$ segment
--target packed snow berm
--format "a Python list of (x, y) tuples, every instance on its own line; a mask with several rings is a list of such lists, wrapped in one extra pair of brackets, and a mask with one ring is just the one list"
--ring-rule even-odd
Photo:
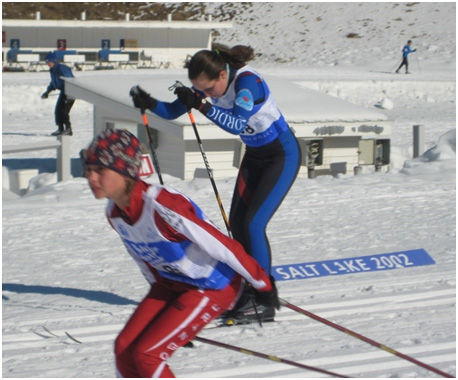
[[(369, 108), (376, 106), (393, 120), (390, 172), (382, 174), (367, 170), (360, 175), (323, 176), (315, 179), (299, 178), (268, 227), (275, 265), (336, 259), (424, 248), (437, 263), (429, 266), (277, 282), (281, 297), (303, 308), (451, 374), (456, 375), (455, 287), (456, 283), (456, 170), (455, 3), (255, 3), (247, 8), (241, 3), (233, 3), (235, 29), (221, 31), (218, 41), (230, 44), (247, 43), (265, 54), (252, 64), (259, 72), (296, 80), (302, 85)], [(147, 284), (104, 217), (105, 202), (94, 200), (84, 177), (57, 184), (55, 173), (44, 173), (32, 179), (28, 193), (20, 199), (3, 193), (3, 338), (3, 377), (114, 377), (113, 340), (147, 290)], [(248, 348), (353, 377), (429, 377), (435, 374), (283, 307), (275, 323), (203, 330), (200, 336)], [(2, 128), (3, 146), (51, 140), (43, 135), (55, 129), (53, 119), (54, 97), (39, 99), (49, 80), (48, 72), (36, 73), (2, 73)], [(198, 343), (194, 349), (180, 349), (169, 362), (178, 377), (316, 377), (325, 375)], [(184, 181), (164, 175), (164, 182), (191, 196), (224, 231), (224, 225), (208, 178)], [(71, 114), (73, 130), (71, 153), (74, 160), (92, 138), (92, 105), (77, 100)], [(410, 38), (418, 51), (410, 56), (410, 75), (392, 74), (400, 62), (402, 45)], [(426, 152), (419, 158), (412, 160), (412, 125), (424, 124)], [(53, 150), (4, 155), (3, 160), (34, 159), (44, 166), (54, 159)], [(215, 181), (227, 211), (235, 177)], [(138, 71), (140, 86), (142, 77), (158, 71)], [(346, 38), (349, 33), (357, 34), (360, 38)], [(79, 77), (95, 73), (76, 72)], [(147, 180), (158, 183), (156, 175)], [(100, 81), (107, 74), (99, 72)], [(82, 343), (70, 339), (66, 332)]]

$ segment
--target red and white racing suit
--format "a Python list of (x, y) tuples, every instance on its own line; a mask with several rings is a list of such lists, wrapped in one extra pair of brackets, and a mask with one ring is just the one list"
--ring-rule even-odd
[(117, 375), (124, 377), (175, 377), (167, 364), (167, 359), (179, 348), (194, 338), (205, 325), (224, 311), (233, 307), (241, 291), (244, 277), (256, 290), (267, 291), (273, 289), (268, 276), (255, 260), (246, 253), (241, 245), (218, 230), (192, 201), (182, 194), (171, 189), (138, 181), (135, 185), (129, 206), (121, 211), (111, 200), (107, 207), (107, 217), (113, 228), (118, 232), (128, 251), (137, 263), (152, 288), (139, 305), (117, 338), (115, 344)]

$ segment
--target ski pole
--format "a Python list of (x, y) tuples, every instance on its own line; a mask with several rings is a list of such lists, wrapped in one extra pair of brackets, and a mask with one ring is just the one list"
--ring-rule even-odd
[(342, 375), (332, 372), (316, 367), (306, 365), (286, 359), (271, 355), (251, 350), (237, 346), (232, 345), (196, 336), (193, 340), (227, 349), (239, 352), (244, 354), (251, 355), (262, 358), (277, 362), (283, 363), (289, 365), (321, 373), (330, 375), (336, 377), (346, 378), (347, 376)]
[(280, 298), (280, 304), (292, 310), (316, 320), (334, 328), (363, 341), (373, 346), (383, 350), (389, 353), (411, 362), (430, 371), (434, 372), (444, 377), (448, 377), (452, 378), (455, 377), (438, 369), (415, 359), (396, 350), (386, 346), (362, 335), (330, 321), (297, 306), (292, 304), (285, 300)]
[[(158, 176), (161, 185), (163, 185), (164, 184), (161, 173), (158, 159), (153, 145), (151, 133), (149, 125), (147, 116), (145, 112), (145, 109), (141, 109), (142, 120), (145, 127), (151, 153), (153, 161), (153, 164)], [(137, 89), (135, 85), (134, 87), (132, 87), (130, 91), (130, 95), (133, 97), (137, 92)]]
[[(232, 234), (227, 216), (226, 214), (218, 191), (216, 185), (213, 175), (213, 171), (210, 167), (207, 157), (203, 148), (203, 145), (198, 132), (197, 127), (194, 116), (190, 108), (187, 112), (189, 118), (194, 131), (199, 148), (212, 186), (225, 224), (228, 232), (229, 237), (232, 237)], [(169, 87), (169, 90), (173, 90), (178, 87), (185, 87), (180, 81), (176, 81), (175, 84)]]

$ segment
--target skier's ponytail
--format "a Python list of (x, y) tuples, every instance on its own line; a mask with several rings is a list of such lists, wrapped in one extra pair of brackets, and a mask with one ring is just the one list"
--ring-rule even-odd
[(188, 68), (188, 76), (190, 80), (196, 79), (201, 73), (205, 73), (210, 81), (218, 78), (221, 71), (226, 69), (227, 64), (236, 69), (238, 69), (246, 65), (246, 63), (254, 58), (254, 51), (251, 47), (243, 45), (237, 45), (231, 48), (221, 44), (213, 44), (212, 50), (202, 50), (198, 52), (187, 62), (185, 67)]

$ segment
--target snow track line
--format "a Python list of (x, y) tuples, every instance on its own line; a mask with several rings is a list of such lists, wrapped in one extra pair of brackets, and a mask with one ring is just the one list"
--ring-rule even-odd
[[(318, 359), (302, 360), (297, 360), (298, 363), (306, 363), (311, 366), (326, 365), (329, 370), (348, 375), (368, 377), (369, 374), (383, 370), (387, 370), (387, 378), (388, 376), (388, 371), (393, 369), (406, 370), (410, 368), (415, 368), (413, 364), (397, 360), (393, 357), (385, 358), (386, 360), (375, 362), (373, 361), (381, 358), (380, 355), (375, 355), (375, 353), (361, 353), (361, 354), (324, 357)], [(291, 372), (280, 364), (275, 364), (267, 363), (260, 365), (254, 365), (250, 363), (248, 370), (243, 366), (230, 369), (226, 368), (219, 370), (199, 371), (199, 377), (211, 378), (218, 377), (237, 377), (242, 376), (246, 378), (253, 374), (253, 377), (258, 377), (262, 374), (266, 377), (274, 372), (276, 373), (276, 377), (285, 377), (279, 376), (279, 372), (288, 372), (290, 376), (299, 372)], [(438, 364), (456, 361), (454, 353), (442, 354), (436, 355), (425, 356), (421, 358), (431, 364)], [(192, 374), (185, 371), (182, 372), (177, 369), (175, 372), (181, 377), (193, 377)], [(301, 377), (305, 377), (301, 371)]]
[[(326, 317), (337, 317), (355, 313), (355, 306), (365, 306), (357, 309), (359, 315), (367, 313), (378, 312), (383, 311), (384, 313), (402, 309), (417, 308), (428, 308), (431, 306), (448, 305), (452, 305), (456, 303), (456, 290), (453, 288), (421, 293), (402, 294), (391, 296), (387, 296), (373, 297), (362, 300), (344, 300), (336, 302), (329, 302), (310, 304), (307, 306), (311, 311), (323, 314)], [(70, 329), (77, 335), (83, 333), (117, 330), (120, 331), (125, 324), (120, 324), (79, 328), (53, 329), (54, 332), (63, 335), (66, 330)], [(295, 313), (283, 308), (277, 315), (276, 320), (279, 321), (298, 320), (297, 317), (291, 317)], [(48, 326), (50, 322), (60, 324), (66, 321), (74, 321), (76, 317), (69, 317), (55, 318), (47, 320)], [(43, 322), (38, 320), (33, 320), (19, 325), (25, 327), (30, 326), (31, 329)], [(285, 292), (285, 297), (289, 299), (294, 299), (293, 293), (289, 292)], [(95, 316), (84, 316), (78, 316), (78, 319), (85, 319), (92, 318)], [(27, 338), (17, 338), (20, 340), (27, 340)], [(14, 335), (6, 335), (13, 339)], [(128, 315), (133, 312), (130, 311), (125, 313)], [(20, 337), (24, 334), (16, 334)], [(4, 333), (6, 324), (3, 327)], [(300, 303), (306, 303), (305, 300)]]
[[(351, 375), (357, 375), (369, 373), (383, 369), (400, 369), (413, 367), (411, 363), (400, 361), (383, 351), (378, 351), (368, 352), (366, 351), (361, 353), (327, 356), (311, 359), (307, 359), (297, 362), (309, 365), (331, 365), (331, 370)], [(448, 342), (438, 343), (426, 345), (410, 346), (400, 348), (404, 353), (421, 355), (422, 360), (427, 361), (432, 364), (454, 362), (456, 357), (455, 353), (456, 341), (450, 341)], [(65, 336), (57, 338), (53, 337), (46, 339), (36, 336), (37, 343), (41, 344), (33, 346), (40, 348), (44, 346), (47, 347), (47, 355), (57, 357), (62, 356), (62, 343), (71, 344), (78, 348), (79, 344), (69, 342), (62, 342)], [(272, 373), (273, 371), (284, 370), (284, 365), (270, 364), (264, 364), (258, 373)], [(228, 377), (227, 368), (221, 372), (217, 371), (203, 372), (199, 372), (201, 377), (207, 377), (212, 374), (216, 377)], [(83, 337), (77, 336), (83, 344), (88, 343), (101, 343), (100, 336)], [(9, 354), (3, 359), (11, 359), (23, 357), (24, 353), (20, 351), (15, 354)], [(242, 365), (232, 375), (242, 375), (246, 378), (246, 371)], [(35, 353), (28, 353), (27, 357), (43, 357), (42, 351)], [(348, 364), (343, 367), (334, 367), (334, 365), (344, 364)], [(115, 336), (115, 334), (108, 339), (112, 342)], [(106, 345), (112, 347), (112, 343)], [(3, 346), (4, 351), (8, 347)], [(51, 346), (50, 342), (55, 342)], [(184, 375), (180, 371), (176, 372)], [(80, 331), (85, 329), (79, 328)], [(103, 326), (106, 328), (111, 326)], [(55, 350), (51, 350), (54, 346)]]
[(445, 372), (426, 363), (405, 354), (399, 351), (389, 347), (384, 344), (378, 342), (358, 333), (324, 318), (314, 314), (293, 304), (292, 304), (285, 300), (280, 298), (280, 304), (286, 307), (322, 323), (367, 343), (375, 347), (383, 350), (398, 357), (408, 361), (416, 365), (426, 369), (440, 375), (444, 377), (452, 377), (454, 376)]
[[(416, 308), (421, 309), (428, 308), (432, 306), (445, 305), (454, 305), (456, 301), (455, 297), (451, 297), (446, 299), (433, 299), (428, 301), (424, 300), (420, 300), (417, 302), (412, 302), (407, 305), (403, 304), (382, 304), (377, 305), (357, 308), (356, 310), (354, 308), (350, 309), (345, 309), (330, 311), (326, 311), (322, 312), (323, 316), (329, 317), (340, 316), (350, 314), (355, 314), (355, 310), (358, 314), (364, 313), (383, 312), (383, 313), (390, 312), (398, 310), (407, 310), (411, 308)], [(312, 306), (310, 309), (318, 312), (320, 309), (319, 307), (313, 308)]]
[[(316, 304), (308, 306), (308, 309), (313, 312), (319, 313), (324, 317), (328, 318), (349, 315), (357, 313), (360, 318), (362, 314), (381, 313), (379, 312), (387, 313), (401, 310), (418, 309), (416, 310), (428, 309), (432, 306), (446, 306), (455, 305), (456, 301), (455, 296), (444, 298), (432, 298), (429, 300), (424, 300), (418, 297), (418, 301), (405, 303), (393, 302), (388, 302), (378, 299), (374, 302), (367, 300), (367, 303), (362, 303), (350, 301), (351, 302), (342, 301), (342, 303), (335, 303), (325, 304), (324, 308), (322, 308), (322, 304)], [(279, 321), (283, 320), (282, 316), (287, 314), (283, 314), (282, 313), (283, 308), (275, 319)], [(355, 306), (361, 305), (363, 304), (368, 304), (368, 306), (355, 308)], [(336, 310), (326, 310), (334, 307)], [(292, 299), (290, 296), (288, 299)], [(289, 314), (294, 312), (289, 312)]]
[[(388, 362), (384, 361), (379, 363), (369, 363), (365, 365), (357, 364), (353, 366), (343, 367), (338, 368), (339, 371), (345, 371), (350, 374), (358, 375), (362, 373), (366, 374), (368, 373), (377, 372), (381, 370), (397, 369), (402, 368), (407, 368), (411, 367), (414, 368), (412, 364), (399, 362)], [(432, 356), (427, 356), (421, 358), (430, 364), (437, 364), (451, 362), (455, 361), (456, 356), (452, 353), (448, 354), (443, 354)]]
[[(47, 325), (67, 321), (71, 323), (77, 320), (86, 320), (95, 319), (101, 316), (97, 311), (94, 311), (98, 314), (93, 314), (94, 310), (88, 310), (86, 311), (79, 309), (76, 315), (74, 310), (59, 310), (57, 314), (61, 313), (66, 314), (59, 317), (55, 317), (51, 318), (47, 317), (46, 320)], [(14, 325), (16, 327), (31, 328), (44, 323), (43, 319), (31, 319), (26, 321), (20, 322)], [(128, 305), (132, 308), (115, 314), (117, 317), (126, 315), (126, 319), (132, 314), (135, 308), (135, 305)], [(4, 329), (7, 323), (3, 322), (3, 327)]]
[(256, 357), (265, 359), (270, 360), (276, 362), (280, 362), (283, 364), (301, 368), (309, 371), (318, 372), (324, 374), (330, 375), (334, 377), (339, 377), (343, 378), (347, 376), (330, 371), (322, 368), (314, 367), (287, 359), (278, 357), (271, 354), (266, 354), (262, 352), (255, 351), (241, 347), (232, 345), (218, 341), (208, 339), (197, 336), (193, 340), (197, 341), (226, 349), (227, 350), (232, 350), (243, 354), (252, 355)]
[[(76, 353), (82, 353), (86, 351), (85, 345), (98, 345), (99, 349), (111, 352), (114, 340), (125, 322), (102, 325), (93, 325), (74, 328), (67, 322), (72, 318), (53, 318), (52, 325), (47, 324), (50, 337), (43, 336), (47, 333), (38, 329), (40, 322), (31, 327), (29, 332), (21, 333), (5, 334), (5, 324), (3, 328), (3, 362), (10, 360), (22, 360), (25, 351), (29, 358), (40, 358), (44, 356), (43, 350), (46, 349), (46, 357), (56, 361), (62, 354), (62, 350), (72, 350)], [(443, 309), (450, 310), (456, 304), (455, 289), (447, 288), (435, 290), (389, 295), (383, 295), (361, 299), (344, 299), (340, 301), (317, 303), (310, 306), (311, 311), (316, 311), (325, 317), (336, 317), (354, 314), (357, 310), (356, 323), (362, 318), (364, 324), (367, 318), (372, 319), (374, 313), (387, 313), (401, 311), (420, 313), (425, 310), (430, 310), (434, 305), (437, 312)], [(309, 355), (300, 358), (305, 365), (325, 366), (330, 370), (350, 376), (370, 375), (385, 370), (387, 376), (408, 374), (413, 367), (411, 363), (403, 363), (394, 357), (390, 358), (386, 352), (372, 352), (361, 349), (361, 353), (346, 355), (331, 355), (308, 359)], [(419, 344), (399, 349), (406, 353), (418, 354), (418, 358), (432, 365), (440, 364), (452, 374), (455, 370), (454, 365), (456, 357), (456, 343), (451, 341), (438, 344)], [(285, 368), (284, 364), (275, 364), (265, 363), (260, 371), (254, 373), (251, 364), (249, 368), (243, 364), (236, 368), (227, 368), (223, 371), (197, 371), (200, 377), (214, 374), (221, 377), (226, 377), (230, 374), (244, 377), (253, 372), (253, 376), (261, 374), (277, 376), (291, 376), (310, 377), (300, 372)], [(312, 328), (317, 323), (283, 307), (276, 317), (278, 323), (271, 326), (278, 328), (294, 326), (298, 323), (303, 323), (305, 329)], [(73, 323), (84, 324), (91, 323), (86, 316), (73, 318)], [(235, 342), (229, 329), (221, 329), (222, 335), (230, 338), (228, 343)], [(219, 329), (207, 330), (210, 337), (220, 337)], [(408, 330), (402, 330), (400, 335), (406, 335), (404, 339), (409, 339), (411, 326), (405, 326)], [(239, 332), (242, 327), (247, 327), (257, 331), (258, 326), (245, 325), (238, 327), (230, 327)], [(75, 339), (84, 344), (78, 344), (66, 336), (66, 332), (70, 332)], [(177, 367), (176, 374), (194, 376), (187, 371), (181, 373)], [(30, 320), (16, 327), (25, 328), (30, 325)], [(269, 336), (269, 324), (266, 324), (265, 336)], [(294, 292), (284, 291), (289, 299)], [(207, 336), (205, 329), (201, 332)], [(237, 360), (236, 353), (233, 360)], [(320, 354), (326, 355), (325, 351)]]
[(321, 310), (323, 310), (335, 307), (341, 307), (342, 305), (349, 306), (357, 306), (371, 304), (379, 304), (382, 302), (398, 303), (401, 302), (409, 302), (417, 300), (425, 300), (431, 298), (435, 298), (450, 295), (454, 297), (456, 294), (456, 289), (450, 288), (451, 289), (446, 289), (421, 293), (401, 294), (397, 295), (379, 296), (372, 297), (367, 299), (345, 300), (337, 302), (322, 303), (316, 304), (309, 304), (308, 307), (313, 309), (315, 306)]
[[(356, 300), (310, 305), (309, 309), (313, 312), (317, 312), (334, 307), (345, 307), (334, 310), (324, 311), (320, 313), (324, 318), (337, 317), (355, 313), (354, 305), (369, 304), (369, 306), (356, 309), (359, 317), (363, 314), (378, 312), (386, 313), (398, 310), (405, 310), (407, 305), (397, 303), (405, 301), (406, 297), (402, 296), (400, 298), (396, 297), (380, 297), (376, 299), (370, 299), (360, 302)], [(54, 334), (62, 338), (67, 330), (71, 330), (72, 334), (80, 338), (88, 343), (100, 340), (109, 340), (114, 339), (117, 333), (123, 328), (124, 324), (112, 324), (114, 325), (92, 326), (76, 328), (54, 329), (50, 330), (50, 335)], [(441, 305), (453, 305), (456, 301), (455, 297), (440, 298), (436, 299), (435, 297), (442, 296), (455, 293), (454, 289), (445, 289), (447, 290), (435, 291), (425, 293), (426, 297), (431, 299), (427, 301), (421, 299), (421, 294), (417, 294), (412, 298), (419, 301), (414, 302), (408, 302), (408, 308), (412, 308), (417, 307), (421, 309)], [(32, 332), (13, 334), (3, 334), (3, 350), (8, 350), (10, 345), (19, 346), (23, 348), (31, 347), (30, 348), (43, 346), (40, 342), (43, 338), (34, 334), (32, 328)], [(299, 321), (308, 321), (303, 317), (297, 317), (295, 312), (283, 308), (276, 316), (276, 322)], [(394, 301), (387, 304), (385, 302), (390, 300)], [(244, 325), (244, 327), (250, 327), (250, 325)], [(108, 332), (105, 334), (99, 334), (102, 332)]]
[[(42, 336), (35, 335), (34, 333), (30, 332), (25, 335), (17, 335), (13, 336), (3, 335), (3, 352), (11, 350), (16, 350), (26, 348), (32, 348), (41, 347), (47, 344), (54, 340), (56, 345), (60, 344), (62, 340), (67, 336), (68, 332), (63, 330), (53, 330), (54, 335), (47, 338)], [(402, 348), (402, 350), (409, 354), (445, 350), (451, 349), (455, 350), (456, 346), (456, 342), (446, 342), (435, 344), (424, 344)], [(82, 328), (71, 330), (73, 339), (77, 339), (79, 343), (89, 343), (105, 341), (113, 341), (119, 329), (111, 334), (93, 335), (86, 336), (74, 333), (78, 330), (81, 334), (86, 329)], [(371, 358), (388, 357), (387, 353), (383, 351), (375, 351), (375, 352), (355, 355), (359, 357), (369, 354)], [(109, 331), (113, 326), (102, 326), (105, 330)], [(350, 359), (352, 355), (345, 355), (345, 361)], [(238, 328), (236, 327), (229, 327), (223, 331), (229, 331), (230, 328)], [(92, 328), (89, 330), (93, 330), (96, 328)]]

